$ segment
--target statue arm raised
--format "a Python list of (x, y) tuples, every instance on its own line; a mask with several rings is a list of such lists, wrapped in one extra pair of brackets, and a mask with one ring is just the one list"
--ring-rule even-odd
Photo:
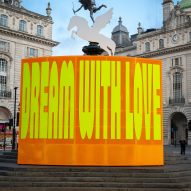
[(73, 7), (73, 10), (74, 14), (81, 10), (83, 7), (83, 5), (81, 5), (81, 7), (75, 11)]

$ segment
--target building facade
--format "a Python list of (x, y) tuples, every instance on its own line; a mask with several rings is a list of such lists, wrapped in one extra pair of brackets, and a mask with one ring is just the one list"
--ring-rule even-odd
[(0, 0), (0, 128), (13, 117), (14, 103), (14, 87), (18, 87), (17, 92), (17, 101), (16, 109), (18, 112), (20, 93), (20, 83), (21, 59), (29, 57), (33, 57), (50, 56), (52, 53), (52, 48), (58, 44), (58, 43), (52, 40), (52, 27), (53, 23), (51, 15), (51, 8), (49, 3), (46, 9), (46, 16), (35, 13), (28, 10), (24, 8), (21, 4), (21, 0)]
[[(163, 0), (163, 26), (159, 29), (147, 29), (145, 32), (139, 23), (137, 30), (138, 30), (137, 34), (130, 36), (131, 44), (125, 47), (117, 46), (116, 55), (131, 56), (144, 57), (146, 58), (159, 59), (163, 61), (163, 97), (164, 119), (163, 123), (164, 129), (164, 144), (177, 144), (182, 139), (186, 139), (190, 145), (191, 143), (191, 134), (189, 130), (191, 115), (191, 0), (183, 0), (175, 6), (173, 0)], [(115, 36), (114, 40), (122, 37), (117, 37), (115, 32)], [(118, 33), (119, 36), (122, 34)]]

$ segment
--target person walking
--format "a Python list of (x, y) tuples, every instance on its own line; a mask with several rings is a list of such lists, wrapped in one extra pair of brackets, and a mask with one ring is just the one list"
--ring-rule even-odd
[(186, 134), (187, 124), (186, 123), (182, 123), (181, 126), (180, 131), (181, 129), (180, 134), (180, 143), (181, 151), (181, 155), (185, 155), (187, 141), (186, 140)]
[(184, 140), (180, 140), (181, 151), (181, 155), (185, 155), (186, 145), (186, 141)]

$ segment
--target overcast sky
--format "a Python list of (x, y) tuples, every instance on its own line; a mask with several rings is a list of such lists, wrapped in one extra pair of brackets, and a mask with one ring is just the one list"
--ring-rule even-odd
[[(98, 6), (105, 3), (108, 7), (108, 9), (102, 9), (100, 12), (96, 13), (95, 17), (103, 13), (110, 8), (114, 8), (114, 12), (112, 20), (102, 32), (102, 33), (111, 38), (111, 33), (113, 29), (118, 23), (119, 17), (122, 16), (123, 25), (126, 26), (130, 34), (131, 35), (137, 33), (137, 26), (140, 21), (144, 29), (153, 28), (160, 28), (162, 25), (162, 0), (96, 0), (97, 7)], [(45, 15), (46, 11), (47, 3), (49, 2), (51, 3), (53, 22), (54, 20), (53, 31), (53, 40), (60, 42), (60, 43), (57, 47), (53, 49), (53, 55), (77, 55), (82, 54), (81, 50), (83, 46), (87, 45), (88, 43), (78, 38), (72, 39), (69, 31), (67, 31), (67, 27), (70, 19), (73, 15), (72, 9), (74, 4), (76, 10), (80, 5), (78, 1), (79, 0), (23, 0), (22, 5), (26, 8), (32, 11)], [(82, 16), (89, 19), (90, 27), (92, 23), (89, 17), (89, 12), (82, 9), (77, 15)], [(174, 0), (175, 4), (177, 3), (177, 0)]]

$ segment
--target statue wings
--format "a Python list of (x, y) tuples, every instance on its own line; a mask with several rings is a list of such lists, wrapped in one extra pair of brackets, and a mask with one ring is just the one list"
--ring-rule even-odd
[(113, 13), (113, 9), (111, 8), (109, 11), (102, 15), (97, 17), (95, 20), (95, 22), (93, 26), (93, 30), (98, 32), (108, 24), (112, 18)]

